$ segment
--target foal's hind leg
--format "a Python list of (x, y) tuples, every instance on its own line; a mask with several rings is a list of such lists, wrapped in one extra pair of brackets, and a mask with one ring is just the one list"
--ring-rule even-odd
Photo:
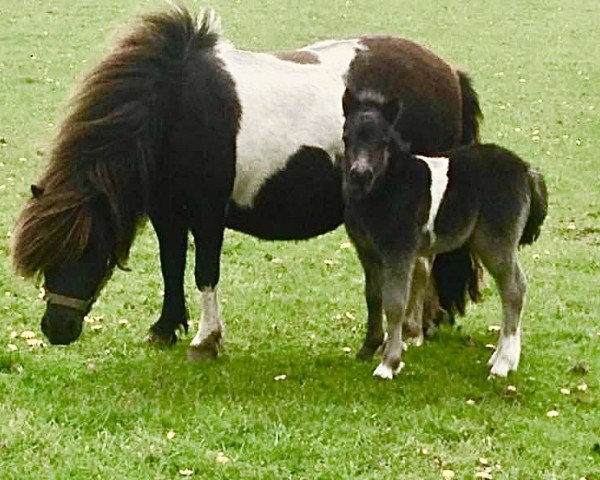
[(500, 245), (496, 242), (490, 242), (485, 245), (480, 241), (475, 243), (476, 252), (479, 257), (494, 279), (498, 287), (502, 303), (503, 317), (502, 329), (496, 350), (488, 362), (491, 375), (506, 377), (509, 371), (517, 370), (520, 358), (521, 344), (521, 330), (520, 321), (525, 299), (526, 289), (526, 281), (517, 259), (517, 244), (505, 245)]
[(367, 306), (368, 315), (366, 336), (362, 346), (356, 355), (359, 360), (370, 360), (384, 341), (382, 301), (382, 269), (380, 263), (372, 253), (357, 245), (357, 252), (365, 273), (365, 295)]
[(167, 199), (163, 199), (151, 209), (150, 215), (151, 221), (158, 237), (162, 275), (164, 284), (164, 294), (161, 314), (159, 319), (150, 329), (147, 340), (154, 343), (171, 344), (177, 340), (176, 333), (177, 328), (182, 326), (187, 333), (188, 326), (184, 294), (184, 274), (186, 258), (188, 228), (184, 210), (179, 203), (179, 208)]

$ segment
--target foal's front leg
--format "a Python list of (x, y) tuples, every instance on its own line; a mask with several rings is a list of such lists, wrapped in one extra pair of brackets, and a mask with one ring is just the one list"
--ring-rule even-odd
[(361, 348), (356, 355), (359, 360), (370, 360), (378, 349), (384, 342), (382, 299), (382, 268), (380, 263), (373, 253), (357, 245), (357, 252), (365, 273), (365, 294), (368, 315), (367, 328), (365, 339)]
[(387, 331), (388, 335), (381, 362), (375, 370), (372, 375), (385, 379), (393, 379), (394, 375), (398, 374), (404, 365), (400, 358), (404, 346), (402, 338), (402, 330), (409, 296), (415, 257), (408, 255), (392, 264), (386, 262), (383, 272), (382, 300), (387, 320)]

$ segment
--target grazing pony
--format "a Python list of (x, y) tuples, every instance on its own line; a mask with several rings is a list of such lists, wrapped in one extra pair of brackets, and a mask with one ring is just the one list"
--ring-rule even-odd
[[(67, 344), (79, 338), (83, 319), (115, 266), (125, 264), (139, 223), (148, 216), (158, 236), (164, 291), (162, 313), (149, 332), (152, 341), (171, 343), (176, 340), (176, 329), (188, 326), (183, 283), (189, 230), (195, 241), (195, 281), (202, 295), (203, 311), (199, 329), (191, 344), (194, 355), (215, 355), (223, 332), (217, 293), (221, 249), (225, 227), (267, 239), (304, 239), (335, 229), (344, 220), (339, 159), (343, 152), (343, 122), (342, 101), (346, 77), (363, 90), (393, 93), (405, 101), (407, 122), (401, 133), (420, 151), (440, 151), (476, 140), (480, 109), (468, 77), (419, 45), (403, 39), (380, 36), (321, 42), (293, 52), (259, 53), (236, 49), (217, 33), (211, 12), (197, 18), (181, 7), (145, 17), (87, 77), (79, 89), (56, 137), (48, 165), (18, 221), (14, 236), (13, 257), (17, 271), (26, 277), (42, 272), (45, 278), (46, 306), (41, 328), (52, 344)], [(463, 277), (444, 284), (442, 301), (461, 303), (471, 275), (469, 257), (458, 251), (438, 271), (448, 270), (454, 263), (466, 266)]]
[(409, 308), (409, 292), (416, 259), (435, 255), (465, 246), (479, 259), (494, 278), (501, 296), (503, 312), (503, 327), (497, 348), (489, 362), (492, 375), (506, 376), (510, 370), (517, 370), (520, 356), (520, 321), (526, 290), (526, 282), (516, 257), (519, 245), (532, 243), (538, 236), (547, 211), (547, 192), (543, 177), (513, 153), (494, 145), (473, 145), (452, 150), (444, 156), (423, 156), (410, 154), (408, 145), (393, 126), (403, 118), (401, 105), (394, 99), (359, 99), (349, 90), (344, 97), (345, 125), (344, 129), (345, 157), (343, 168), (343, 186), (346, 205), (345, 218), (347, 230), (364, 264), (367, 278), (375, 278), (381, 296), (387, 320), (387, 337), (382, 360), (372, 375), (391, 380), (402, 368), (401, 356), (404, 318)]

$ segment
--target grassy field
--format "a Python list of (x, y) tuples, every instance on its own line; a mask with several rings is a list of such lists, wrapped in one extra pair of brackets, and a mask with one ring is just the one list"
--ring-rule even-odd
[[(482, 138), (512, 148), (545, 172), (550, 192), (550, 213), (540, 241), (520, 254), (531, 285), (524, 320), (524, 345), (520, 370), (505, 380), (487, 380), (488, 344), (497, 341), (487, 326), (500, 323), (498, 297), (489, 284), (483, 303), (470, 309), (468, 316), (421, 348), (407, 351), (405, 371), (393, 382), (376, 381), (370, 376), (374, 366), (356, 362), (352, 356), (363, 337), (365, 310), (362, 297), (362, 274), (352, 250), (339, 247), (347, 241), (343, 229), (305, 243), (269, 243), (229, 232), (225, 241), (221, 288), (227, 331), (227, 349), (217, 362), (196, 365), (186, 361), (186, 339), (171, 349), (152, 349), (142, 342), (146, 329), (159, 315), (161, 284), (155, 236), (147, 228), (134, 245), (129, 273), (117, 272), (96, 306), (80, 340), (67, 348), (30, 346), (21, 334), (29, 330), (42, 340), (39, 322), (44, 307), (37, 287), (12, 275), (8, 259), (10, 229), (43, 165), (45, 150), (72, 86), (108, 49), (110, 33), (130, 16), (161, 4), (146, 0), (0, 0), (0, 279), (0, 479), (85, 478), (274, 478), (323, 479), (367, 478), (438, 479), (452, 470), (457, 478), (532, 479), (600, 479), (600, 160), (598, 156), (600, 82), (600, 14), (596, 0), (451, 1), (443, 2), (341, 0), (213, 1), (229, 38), (242, 48), (283, 49), (322, 39), (367, 32), (387, 32), (416, 39), (472, 73), (486, 117)], [(193, 319), (198, 317), (199, 298), (188, 275), (188, 299)]]

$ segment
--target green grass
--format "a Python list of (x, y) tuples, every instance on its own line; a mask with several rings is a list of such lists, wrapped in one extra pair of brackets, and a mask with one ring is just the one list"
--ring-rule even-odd
[[(518, 152), (545, 172), (550, 192), (550, 212), (540, 241), (520, 254), (531, 285), (524, 320), (524, 342), (521, 368), (507, 380), (487, 381), (488, 344), (496, 340), (486, 327), (499, 322), (498, 297), (490, 285), (485, 291), (485, 302), (472, 308), (456, 328), (443, 330), (432, 342), (406, 353), (407, 367), (393, 383), (371, 379), (372, 365), (357, 363), (344, 347), (356, 349), (362, 339), (365, 313), (362, 296), (362, 274), (352, 251), (338, 248), (346, 240), (343, 229), (305, 243), (268, 243), (230, 232), (225, 242), (221, 288), (227, 331), (227, 349), (218, 361), (201, 365), (186, 362), (186, 339), (171, 349), (151, 349), (142, 342), (147, 327), (158, 318), (161, 286), (155, 237), (148, 228), (136, 242), (130, 264), (132, 273), (117, 272), (91, 314), (103, 328), (93, 331), (88, 324), (79, 342), (66, 348), (29, 348), (22, 338), (11, 339), (12, 332), (38, 331), (43, 306), (35, 286), (14, 276), (7, 259), (0, 264), (0, 478), (183, 478), (180, 469), (193, 469), (193, 478), (375, 478), (438, 479), (443, 468), (455, 471), (457, 478), (473, 478), (481, 457), (488, 458), (495, 479), (600, 479), (600, 179), (598, 101), (600, 97), (600, 18), (596, 0), (553, 0), (449, 2), (308, 0), (275, 2), (214, 0), (228, 37), (241, 47), (259, 49), (295, 47), (315, 40), (367, 32), (388, 32), (419, 40), (455, 63), (471, 71), (486, 115), (482, 139), (498, 142)], [(147, 0), (23, 1), (0, 0), (0, 139), (0, 252), (7, 258), (12, 224), (44, 162), (44, 152), (72, 86), (108, 48), (107, 36), (128, 17), (161, 3)], [(199, 297), (187, 276), (188, 298), (193, 318), (198, 318)], [(561, 412), (556, 419), (545, 416), (551, 408)], [(584, 381), (590, 388), (584, 393), (575, 388)], [(516, 395), (505, 391), (508, 384), (517, 386)], [(571, 387), (571, 395), (560, 394), (560, 387)], [(220, 463), (219, 451), (231, 461)], [(19, 349), (9, 353), (9, 342)], [(284, 382), (273, 378), (286, 373)]]

